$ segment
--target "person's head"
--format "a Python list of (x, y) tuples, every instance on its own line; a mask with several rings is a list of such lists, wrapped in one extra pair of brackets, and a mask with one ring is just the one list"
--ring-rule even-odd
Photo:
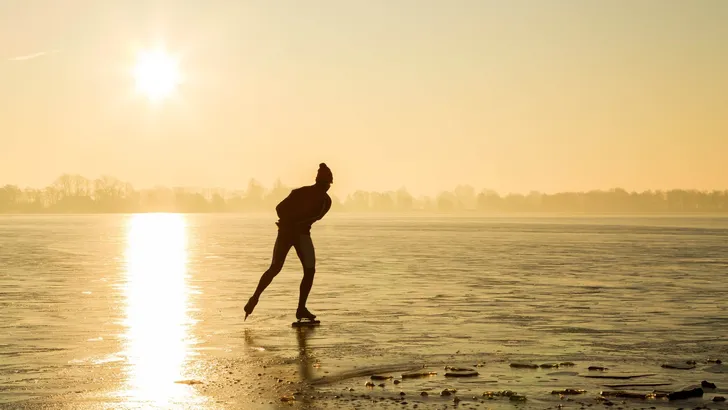
[(325, 163), (320, 163), (318, 171), (316, 177), (316, 185), (325, 190), (323, 191), (328, 191), (328, 190), (333, 182), (333, 176), (332, 172)]

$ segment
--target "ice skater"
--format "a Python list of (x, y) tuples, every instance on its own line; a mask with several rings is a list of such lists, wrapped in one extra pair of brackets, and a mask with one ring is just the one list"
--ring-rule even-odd
[(333, 176), (331, 171), (325, 163), (320, 163), (314, 184), (293, 189), (289, 195), (276, 206), (278, 232), (273, 251), (271, 264), (267, 271), (263, 274), (253, 295), (244, 307), (245, 319), (252, 313), (262, 293), (270, 284), (276, 275), (281, 271), (290, 248), (294, 247), (303, 267), (303, 278), (300, 285), (299, 300), (296, 315), (297, 320), (305, 319), (309, 321), (315, 321), (316, 316), (306, 309), (306, 303), (313, 284), (315, 272), (315, 250), (310, 234), (312, 224), (325, 216), (331, 207), (331, 199), (327, 192), (333, 182)]

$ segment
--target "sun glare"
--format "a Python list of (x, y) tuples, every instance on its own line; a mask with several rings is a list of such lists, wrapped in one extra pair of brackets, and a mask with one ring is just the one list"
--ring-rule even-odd
[(174, 58), (164, 51), (158, 50), (141, 52), (137, 60), (133, 73), (136, 84), (136, 91), (144, 95), (151, 101), (156, 102), (167, 98), (175, 91), (181, 80), (178, 63)]

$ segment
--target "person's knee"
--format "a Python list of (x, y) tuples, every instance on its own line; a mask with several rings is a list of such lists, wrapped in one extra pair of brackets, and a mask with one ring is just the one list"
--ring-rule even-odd
[(304, 270), (304, 277), (308, 277), (313, 278), (313, 275), (314, 277), (316, 271), (315, 267), (305, 267)]
[(269, 275), (276, 276), (282, 270), (283, 266), (283, 264), (279, 263), (273, 263), (266, 272)]

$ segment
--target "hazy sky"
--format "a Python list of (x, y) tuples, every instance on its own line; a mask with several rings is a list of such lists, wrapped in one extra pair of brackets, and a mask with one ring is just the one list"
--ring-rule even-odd
[[(728, 188), (728, 0), (336, 0), (284, 1), (204, 0), (170, 1), (128, 0), (0, 0), (0, 182), (43, 187), (64, 171), (94, 177), (109, 173), (143, 188), (154, 184), (242, 188), (252, 176), (269, 185), (278, 176), (291, 185), (312, 182), (319, 162), (326, 161), (334, 172), (337, 195), (356, 189), (395, 189), (404, 185), (415, 193), (433, 193), (463, 183), (509, 192), (603, 189)], [(131, 72), (140, 50), (160, 44), (179, 57), (183, 81), (175, 97), (154, 105), (135, 93)]]

